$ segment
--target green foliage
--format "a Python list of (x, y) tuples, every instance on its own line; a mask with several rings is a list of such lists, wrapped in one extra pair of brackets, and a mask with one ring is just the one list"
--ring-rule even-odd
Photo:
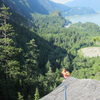
[(39, 100), (39, 92), (37, 87), (36, 90), (34, 97), (35, 99), (33, 100)]
[(23, 97), (19, 91), (18, 93), (18, 99), (16, 100), (24, 100)]
[(71, 75), (75, 77), (83, 79), (81, 78), (93, 78), (94, 77), (94, 73), (92, 68), (82, 68), (78, 70), (74, 70)]
[[(16, 92), (18, 91), (15, 91), (15, 85), (18, 80), (18, 76), (20, 75), (20, 61), (18, 61), (17, 57), (19, 56), (22, 50), (20, 48), (16, 48), (15, 42), (14, 39), (14, 31), (12, 25), (11, 25), (7, 23), (9, 19), (9, 16), (12, 15), (8, 12), (9, 8), (8, 8), (4, 5), (3, 5), (0, 10), (0, 23), (1, 21), (0, 28), (0, 34), (1, 32), (0, 39), (0, 66), (1, 64), (0, 69), (0, 73), (1, 75), (0, 82), (3, 82), (4, 86), (2, 87), (0, 87), (0, 90), (4, 93), (1, 96), (1, 98), (5, 100), (9, 99), (13, 100), (11, 99), (16, 99)], [(12, 87), (11, 85), (12, 83)], [(13, 97), (12, 95), (13, 93)], [(6, 96), (3, 96), (4, 95)]]
[[(30, 43), (27, 43), (27, 48), (28, 46), (27, 51), (27, 52), (25, 56), (26, 56), (26, 62), (25, 63), (27, 67), (27, 75), (31, 76), (31, 78), (34, 74), (37, 74), (38, 72), (38, 60), (37, 62), (38, 58), (38, 49), (36, 43), (35, 45), (35, 40), (33, 39), (28, 42)], [(33, 74), (33, 75), (32, 75), (32, 74)]]
[[(69, 70), (70, 71), (72, 76), (74, 77), (81, 78), (85, 78), (100, 79), (100, 57), (96, 58), (84, 58), (83, 56), (79, 56), (77, 51), (81, 48), (91, 46), (93, 46), (100, 40), (96, 37), (100, 35), (100, 28), (99, 26), (92, 23), (83, 23), (85, 24), (80, 23), (74, 24), (67, 28), (64, 27), (70, 23), (70, 21), (66, 20), (61, 16), (59, 12), (54, 12), (50, 15), (46, 15), (32, 14), (32, 20), (27, 20), (21, 16), (15, 13), (14, 12), (11, 18), (10, 15), (12, 14), (7, 11), (10, 9), (4, 6), (0, 8), (0, 64), (0, 76), (1, 74), (0, 83), (0, 99), (3, 100), (33, 100), (34, 98), (33, 94), (35, 94), (35, 99), (37, 100), (51, 91), (59, 85), (63, 79), (61, 77), (61, 70), (63, 67)], [(35, 90), (35, 87), (38, 87), (38, 89)], [(38, 90), (39, 88), (39, 93), (38, 95)]]
[(62, 67), (66, 69), (70, 69), (70, 61), (68, 57), (69, 56), (66, 56), (63, 61), (62, 63)]
[[(89, 78), (96, 79), (100, 79), (99, 75), (100, 71), (100, 62), (99, 64), (100, 60), (100, 57), (96, 57), (98, 58), (86, 58), (88, 59), (84, 58), (83, 59), (81, 58), (77, 58), (77, 60), (75, 59), (74, 65), (76, 64), (76, 66), (74, 66), (74, 68), (74, 70), (73, 70), (71, 75), (78, 78)], [(75, 62), (78, 61), (80, 62)]]
[(46, 65), (46, 72), (52, 71), (51, 70), (51, 65), (49, 60)]

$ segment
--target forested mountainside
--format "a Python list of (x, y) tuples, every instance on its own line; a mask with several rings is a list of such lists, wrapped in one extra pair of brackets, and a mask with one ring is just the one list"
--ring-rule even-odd
[(38, 96), (38, 92), (40, 96), (41, 97), (45, 95), (54, 89), (57, 85), (61, 83), (62, 79), (61, 72), (62, 68), (65, 68), (69, 70), (72, 76), (80, 78), (85, 78), (100, 79), (100, 57), (92, 58), (86, 58), (82, 56), (77, 53), (80, 48), (82, 48), (90, 46), (100, 46), (100, 45), (96, 43), (100, 43), (100, 27), (97, 25), (93, 23), (79, 23), (72, 25), (68, 28), (65, 28), (65, 25), (67, 25), (72, 22), (64, 19), (59, 12), (54, 12), (49, 15), (32, 14), (32, 19), (30, 20), (25, 19), (23, 16), (16, 13), (11, 9), (0, 3), (0, 57), (0, 100), (35, 100)]
[(87, 8), (83, 7), (85, 8), (78, 7), (77, 9), (77, 7), (73, 8), (72, 6), (72, 8), (67, 6), (63, 4), (61, 4), (55, 3), (49, 0), (2, 0), (3, 2), (14, 10), (18, 13), (25, 16), (25, 17), (30, 18), (31, 18), (31, 14), (36, 13), (44, 14), (48, 14), (54, 11), (58, 11), (62, 13), (63, 16), (72, 15), (78, 15), (83, 14), (81, 15), (88, 14), (92, 14), (96, 13), (93, 9)]
[(67, 11), (71, 8), (66, 6), (67, 5), (58, 4), (48, 0), (3, 0), (4, 3), (9, 6), (16, 11), (16, 12), (21, 14), (22, 15), (23, 15), (27, 17), (31, 17), (32, 12), (33, 13), (48, 14), (51, 12), (56, 11), (54, 10), (59, 11)]

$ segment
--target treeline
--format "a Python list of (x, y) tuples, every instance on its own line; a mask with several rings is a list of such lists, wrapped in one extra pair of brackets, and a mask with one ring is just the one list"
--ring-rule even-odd
[[(23, 18), (19, 15), (15, 13), (13, 14), (9, 12), (10, 10), (9, 8), (4, 5), (0, 7), (0, 34), (1, 32), (0, 39), (0, 76), (1, 74), (0, 83), (0, 99), (3, 100), (35, 100), (33, 99), (37, 98), (37, 93), (34, 97), (35, 91), (36, 89), (36, 94), (39, 88), (39, 91), (40, 97), (48, 93), (60, 83), (59, 78), (59, 71), (57, 70), (56, 74), (53, 73), (51, 67), (50, 68), (51, 65), (48, 59), (48, 55), (56, 48), (58, 48), (62, 51), (64, 50), (60, 48), (59, 47), (55, 46), (37, 35), (36, 34), (36, 29), (33, 23), (34, 29), (28, 29), (30, 25), (31, 22), (25, 22), (25, 19)], [(15, 18), (19, 17), (18, 18), (18, 19)], [(25, 25), (27, 24), (28, 26)], [(22, 19), (22, 23), (21, 21)], [(51, 81), (50, 79), (51, 77)]]
[(27, 20), (18, 14), (17, 15), (14, 11), (11, 15), (11, 10), (5, 6), (3, 5), (0, 9), (0, 76), (1, 74), (0, 83), (0, 99), (3, 100), (38, 100), (40, 93), (40, 97), (44, 96), (45, 95), (54, 89), (57, 85), (61, 83), (62, 79), (61, 72), (62, 68), (66, 68), (67, 69), (71, 72), (72, 76), (80, 78), (92, 78), (99, 79), (100, 67), (100, 58), (88, 58), (80, 57), (77, 53), (77, 51), (81, 48), (95, 45), (96, 41), (94, 37), (100, 35), (99, 31), (100, 27), (92, 23), (88, 23), (84, 24), (80, 23), (73, 25), (72, 24), (69, 28), (65, 28), (65, 25), (67, 25), (72, 22), (66, 20), (61, 16), (59, 12), (53, 12), (53, 13), (49, 15), (45, 15), (33, 14), (33, 19), (31, 20)]

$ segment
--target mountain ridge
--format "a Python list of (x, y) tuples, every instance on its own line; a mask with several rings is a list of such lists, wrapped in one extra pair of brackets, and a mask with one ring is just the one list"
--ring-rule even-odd
[(4, 0), (2, 1), (12, 9), (16, 11), (18, 13), (28, 18), (32, 17), (33, 12), (34, 13), (47, 14), (48, 14), (55, 11), (59, 11), (63, 14), (62, 15), (66, 16), (69, 15), (73, 15), (88, 14), (92, 14), (97, 13), (92, 9), (88, 8), (84, 8), (84, 9), (80, 7), (80, 9), (78, 8), (71, 7), (73, 8), (67, 6), (63, 4), (54, 3), (54, 2), (47, 0), (42, 0), (44, 1), (38, 0), (22, 0), (24, 1), (18, 0), (13, 0), (15, 1), (11, 0)]

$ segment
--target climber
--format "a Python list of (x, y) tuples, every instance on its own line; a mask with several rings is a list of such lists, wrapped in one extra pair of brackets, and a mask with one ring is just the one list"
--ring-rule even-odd
[(64, 79), (68, 78), (70, 75), (69, 71), (68, 71), (64, 68), (62, 72)]

